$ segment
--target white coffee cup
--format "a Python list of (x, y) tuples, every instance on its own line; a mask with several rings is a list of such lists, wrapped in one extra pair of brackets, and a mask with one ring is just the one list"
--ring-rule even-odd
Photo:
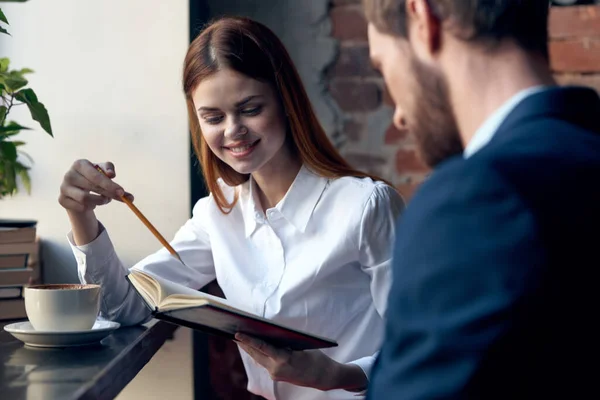
[(88, 284), (50, 284), (46, 285), (34, 285), (25, 287), (24, 292), (26, 314), (31, 324), (36, 331), (60, 332), (90, 330), (93, 326), (99, 313), (100, 301), (100, 285)]

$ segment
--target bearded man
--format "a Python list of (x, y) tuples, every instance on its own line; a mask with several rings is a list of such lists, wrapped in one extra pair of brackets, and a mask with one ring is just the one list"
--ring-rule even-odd
[(394, 256), (393, 283), (388, 300), (385, 340), (372, 374), (368, 394), (369, 399), (551, 399), (600, 398), (597, 363), (600, 358), (600, 335), (597, 320), (600, 210), (600, 99), (595, 91), (581, 87), (557, 87), (550, 69), (547, 50), (549, 0), (363, 0), (368, 22), (370, 52), (373, 63), (381, 71), (396, 106), (394, 123), (403, 128), (404, 122), (416, 137), (422, 157), (434, 170), (418, 190), (398, 224)]

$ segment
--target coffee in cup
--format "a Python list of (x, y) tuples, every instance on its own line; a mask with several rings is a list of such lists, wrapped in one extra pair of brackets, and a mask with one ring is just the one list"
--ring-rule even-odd
[(34, 329), (38, 331), (46, 331), (61, 332), (90, 330), (93, 326), (99, 313), (100, 301), (100, 285), (92, 284), (48, 284), (46, 285), (32, 285), (24, 288), (25, 309), (29, 320)]

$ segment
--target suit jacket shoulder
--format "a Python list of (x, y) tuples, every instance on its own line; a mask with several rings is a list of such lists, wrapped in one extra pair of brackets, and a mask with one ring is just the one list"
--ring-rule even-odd
[(596, 312), (597, 235), (593, 234), (600, 223), (600, 100), (594, 92), (578, 89), (555, 89), (528, 98), (513, 111), (487, 146), (467, 159), (457, 155), (441, 164), (413, 197), (398, 225), (393, 268), (394, 279), (389, 298), (385, 341), (372, 376), (371, 398), (402, 398), (406, 400), (429, 398), (492, 399), (523, 398), (577, 398), (598, 392), (592, 370), (587, 366), (600, 352), (598, 341), (600, 332), (593, 320)]

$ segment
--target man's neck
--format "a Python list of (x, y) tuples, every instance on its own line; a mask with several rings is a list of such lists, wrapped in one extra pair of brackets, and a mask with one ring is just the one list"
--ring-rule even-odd
[[(508, 44), (489, 51), (463, 51), (464, 55), (452, 57), (454, 62), (450, 59), (446, 60), (446, 67), (451, 100), (462, 140), (465, 146), (469, 143), (480, 126), (498, 109), (506, 102), (521, 91), (532, 87), (546, 85), (554, 85), (555, 83), (547, 63), (543, 57), (526, 52), (513, 45)], [(456, 46), (468, 46), (466, 43)]]

